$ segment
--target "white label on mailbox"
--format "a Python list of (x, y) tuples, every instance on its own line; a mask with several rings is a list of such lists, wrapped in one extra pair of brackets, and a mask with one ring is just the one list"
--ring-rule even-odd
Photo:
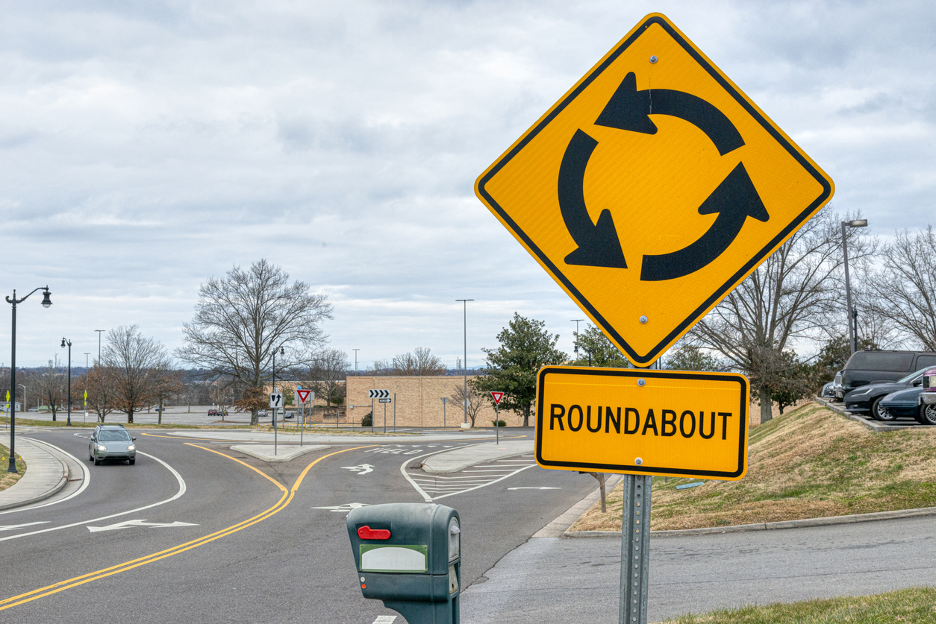
[(459, 590), (457, 574), (456, 570), (454, 565), (449, 565), (449, 593), (453, 594)]
[(387, 547), (378, 547), (362, 552), (361, 557), (361, 571), (410, 572), (425, 572), (427, 568), (427, 557), (423, 552), (404, 547), (385, 546)]

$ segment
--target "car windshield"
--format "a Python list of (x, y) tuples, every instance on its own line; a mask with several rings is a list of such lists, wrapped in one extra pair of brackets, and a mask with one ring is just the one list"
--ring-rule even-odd
[(928, 367), (917, 371), (899, 380), (898, 383), (909, 383), (913, 381), (917, 378), (923, 375), (923, 373), (930, 369), (932, 367)]
[(129, 441), (131, 436), (124, 430), (101, 430), (98, 434), (98, 441)]

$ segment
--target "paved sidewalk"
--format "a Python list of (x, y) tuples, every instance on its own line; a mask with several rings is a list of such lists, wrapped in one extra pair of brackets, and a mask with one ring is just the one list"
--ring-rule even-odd
[[(495, 433), (477, 432), (463, 432), (398, 435), (349, 435), (317, 434), (306, 431), (303, 436), (303, 440), (311, 444), (329, 443), (358, 444), (416, 443), (425, 442), (457, 442), (495, 439)], [(238, 442), (260, 442), (273, 444), (275, 434), (240, 430), (226, 431), (198, 431), (186, 430), (165, 432), (166, 435), (202, 439)], [(300, 434), (293, 428), (284, 428), (278, 432), (277, 437), (280, 443), (299, 444)]]
[[(63, 488), (67, 482), (68, 472), (66, 465), (40, 445), (27, 438), (16, 436), (16, 453), (27, 463), (27, 470), (17, 483), (0, 493), (0, 511), (31, 504), (45, 499), (53, 495)], [(0, 443), (9, 448), (9, 434), (3, 434), (0, 438)]]
[(423, 471), (430, 474), (446, 474), (456, 472), (472, 466), (494, 460), (534, 453), (534, 440), (505, 440), (498, 444), (490, 442), (461, 447), (448, 451), (429, 456), (422, 464)]

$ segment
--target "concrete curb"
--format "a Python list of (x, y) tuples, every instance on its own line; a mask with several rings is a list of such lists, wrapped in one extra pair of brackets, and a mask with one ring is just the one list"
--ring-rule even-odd
[[(421, 465), (421, 469), (428, 474), (438, 475), (454, 473), (485, 462), (516, 457), (533, 453), (534, 447), (532, 440), (518, 440), (516, 441), (506, 441), (498, 445), (488, 442), (465, 446), (432, 455), (424, 460)], [(452, 459), (453, 455), (456, 459)]]
[(877, 421), (873, 419), (867, 419), (859, 415), (849, 412), (841, 405), (833, 403), (827, 399), (822, 397), (817, 397), (813, 400), (823, 405), (827, 408), (853, 421), (863, 425), (875, 432), (880, 432), (898, 430), (912, 429), (921, 426), (915, 422), (911, 424), (903, 422), (899, 424), (890, 424)]
[(237, 444), (230, 447), (231, 449), (270, 463), (281, 463), (290, 461), (307, 453), (324, 449), (330, 448), (330, 445), (306, 445), (299, 447), (291, 444), (289, 445), (284, 444), (278, 445), (278, 455), (273, 455), (274, 445), (270, 444), (255, 444), (251, 445), (243, 444)]
[[(651, 531), (651, 537), (672, 537), (692, 535), (703, 535), (754, 531), (790, 529), (808, 527), (827, 526), (896, 519), (936, 515), (936, 507), (902, 510), (849, 515), (752, 524), (677, 530)], [(571, 532), (567, 531), (561, 536), (567, 538), (578, 538), (621, 537), (622, 533), (618, 531), (591, 531)]]
[[(17, 436), (17, 442), (21, 444), (26, 443), (24, 448), (19, 448), (17, 453), (27, 464), (27, 471), (14, 485), (0, 493), (0, 511), (29, 505), (42, 501), (58, 493), (68, 482), (68, 468), (59, 458), (27, 438), (21, 438)], [(36, 489), (40, 490), (38, 494), (18, 496), (19, 492), (25, 492), (31, 489)], [(40, 473), (38, 464), (51, 464), (50, 460), (56, 463), (46, 466)], [(34, 465), (33, 475), (39, 474), (39, 476), (30, 478), (30, 465)], [(58, 469), (54, 468), (57, 463)]]
[[(596, 489), (533, 535), (532, 538), (553, 538), (570, 536), (567, 531), (592, 505), (600, 499), (600, 486)], [(607, 495), (611, 490), (622, 479), (624, 475), (613, 474), (607, 476), (605, 485)], [(603, 533), (601, 532), (587, 532), (591, 533)], [(618, 531), (617, 535), (622, 534)], [(577, 534), (570, 534), (576, 536)]]

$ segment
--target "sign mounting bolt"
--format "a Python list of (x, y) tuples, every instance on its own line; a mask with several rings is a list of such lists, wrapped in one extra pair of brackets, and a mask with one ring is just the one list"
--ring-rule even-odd
[(658, 59), (659, 58), (655, 55), (652, 55), (649, 60), (650, 60), (650, 63), (653, 64), (657, 63)]
[(648, 321), (648, 317), (644, 315), (642, 315), (639, 320), (641, 324), (646, 324)]
[(645, 384), (646, 383), (644, 379), (640, 378), (642, 379), (638, 379), (638, 386), (643, 387)]
[(635, 464), (639, 466), (640, 464), (641, 466), (643, 462), (642, 458), (639, 457), (635, 459)]

